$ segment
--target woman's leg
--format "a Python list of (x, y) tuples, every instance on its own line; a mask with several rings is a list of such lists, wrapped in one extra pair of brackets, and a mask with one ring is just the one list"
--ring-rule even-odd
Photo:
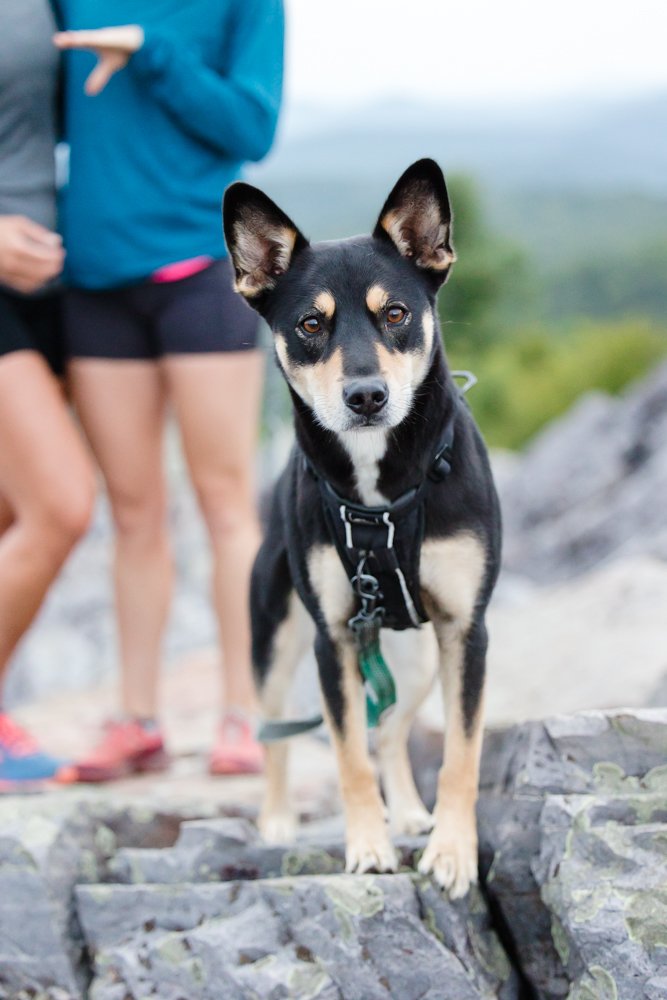
[(86, 530), (92, 509), (95, 488), (92, 468), (82, 442), (65, 406), (59, 386), (42, 357), (35, 351), (15, 351), (0, 358), (0, 544), (0, 675), (6, 666), (10, 655), (37, 612), (48, 588), (74, 544)]
[(11, 507), (6, 499), (0, 494), (0, 538), (9, 527), (13, 524), (16, 519)]
[(249, 614), (249, 581), (252, 564), (259, 542), (254, 476), (254, 470), (264, 366), (261, 351), (246, 351), (168, 356), (164, 362), (169, 388), (181, 429), (184, 449), (193, 482), (211, 539), (214, 559), (214, 603), (219, 623), (223, 658), (222, 696), (225, 707), (252, 714), (257, 708), (250, 659)]
[(69, 373), (73, 395), (82, 423), (105, 479), (116, 529), (115, 570), (115, 589), (121, 661), (121, 702), (124, 712), (131, 718), (152, 719), (157, 715), (157, 694), (162, 638), (170, 603), (172, 571), (166, 524), (166, 502), (162, 462), (162, 445), (164, 414), (164, 389), (159, 365), (154, 361), (80, 358), (71, 362)]

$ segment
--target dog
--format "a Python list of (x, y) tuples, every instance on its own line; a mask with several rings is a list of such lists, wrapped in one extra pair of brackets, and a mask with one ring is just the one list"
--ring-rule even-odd
[[(336, 755), (346, 824), (346, 870), (351, 872), (394, 871), (397, 863), (368, 746), (365, 702), (358, 637), (352, 626), (355, 612), (377, 637), (374, 604), (384, 601), (381, 637), (395, 627), (404, 655), (391, 664), (398, 703), (380, 722), (378, 738), (379, 765), (392, 829), (407, 834), (432, 831), (418, 866), (454, 898), (465, 895), (477, 875), (476, 803), (483, 724), (483, 696), (487, 642), (485, 612), (498, 574), (501, 538), (500, 512), (485, 445), (445, 360), (435, 300), (456, 259), (452, 238), (452, 215), (444, 176), (435, 161), (424, 158), (407, 169), (389, 194), (372, 235), (311, 245), (290, 218), (259, 189), (239, 181), (224, 193), (224, 230), (235, 273), (235, 288), (271, 326), (278, 365), (292, 394), (296, 443), (272, 496), (267, 529), (251, 575), (252, 658), (265, 718), (283, 719), (286, 694), (297, 663), (313, 637), (324, 710)], [(410, 724), (439, 672), (445, 700), (446, 737), (433, 817), (428, 814), (417, 793), (406, 750)], [(294, 830), (287, 794), (287, 744), (283, 741), (267, 744), (267, 787), (259, 823), (264, 838), (272, 842), (289, 840)], [(373, 581), (367, 594), (361, 584)]]

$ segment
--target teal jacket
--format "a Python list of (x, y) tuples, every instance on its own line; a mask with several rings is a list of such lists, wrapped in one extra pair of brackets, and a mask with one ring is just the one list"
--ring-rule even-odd
[(272, 146), (282, 90), (284, 18), (281, 0), (60, 0), (62, 20), (66, 29), (86, 29), (138, 22), (145, 31), (145, 44), (97, 97), (87, 97), (82, 89), (96, 58), (88, 52), (71, 52), (66, 55), (65, 96), (65, 134), (70, 146), (69, 182), (62, 195), (61, 218), (67, 257), (67, 278), (72, 286), (93, 289), (113, 288), (141, 281), (162, 265), (204, 254), (219, 259), (227, 254), (221, 229), (221, 200), (224, 189), (240, 176), (243, 162), (261, 160)]

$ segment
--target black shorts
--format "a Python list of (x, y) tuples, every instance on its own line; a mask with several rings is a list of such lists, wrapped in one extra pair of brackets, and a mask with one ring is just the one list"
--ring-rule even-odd
[(64, 350), (61, 294), (51, 293), (41, 296), (30, 297), (12, 293), (4, 289), (0, 289), (0, 355), (22, 350), (32, 350), (40, 352), (46, 359), (55, 374), (59, 375), (63, 374)]
[(67, 290), (64, 299), (66, 355), (76, 358), (156, 359), (164, 355), (240, 351), (257, 347), (258, 319), (255, 313), (233, 289), (231, 263), (224, 258), (193, 275), (177, 281), (157, 283), (148, 281), (133, 286), (101, 291)]

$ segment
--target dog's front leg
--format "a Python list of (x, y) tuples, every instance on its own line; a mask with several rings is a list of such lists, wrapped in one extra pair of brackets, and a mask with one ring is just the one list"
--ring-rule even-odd
[(377, 780), (368, 751), (365, 696), (359, 673), (356, 649), (351, 638), (341, 634), (334, 638), (323, 632), (319, 632), (315, 645), (325, 709), (337, 758), (346, 824), (346, 868), (347, 872), (394, 871), (397, 865), (396, 855), (389, 837)]
[(483, 688), (487, 639), (483, 618), (479, 617), (464, 631), (456, 621), (434, 621), (440, 647), (442, 680), (445, 703), (446, 727), (444, 761), (439, 776), (433, 831), (419, 865), (420, 873), (433, 873), (437, 881), (454, 899), (465, 895), (471, 883), (477, 880), (477, 853), (476, 806), (483, 727)]
[(471, 533), (466, 532), (452, 537), (427, 541), (422, 548), (420, 573), (424, 598), (427, 604), (439, 647), (440, 675), (444, 694), (446, 727), (443, 765), (439, 777), (433, 830), (419, 865), (421, 873), (432, 873), (438, 882), (454, 898), (465, 895), (471, 882), (477, 880), (477, 840), (475, 808), (477, 795), (483, 724), (483, 694), (487, 641), (483, 606), (479, 601), (485, 576), (486, 554), (481, 541)]

